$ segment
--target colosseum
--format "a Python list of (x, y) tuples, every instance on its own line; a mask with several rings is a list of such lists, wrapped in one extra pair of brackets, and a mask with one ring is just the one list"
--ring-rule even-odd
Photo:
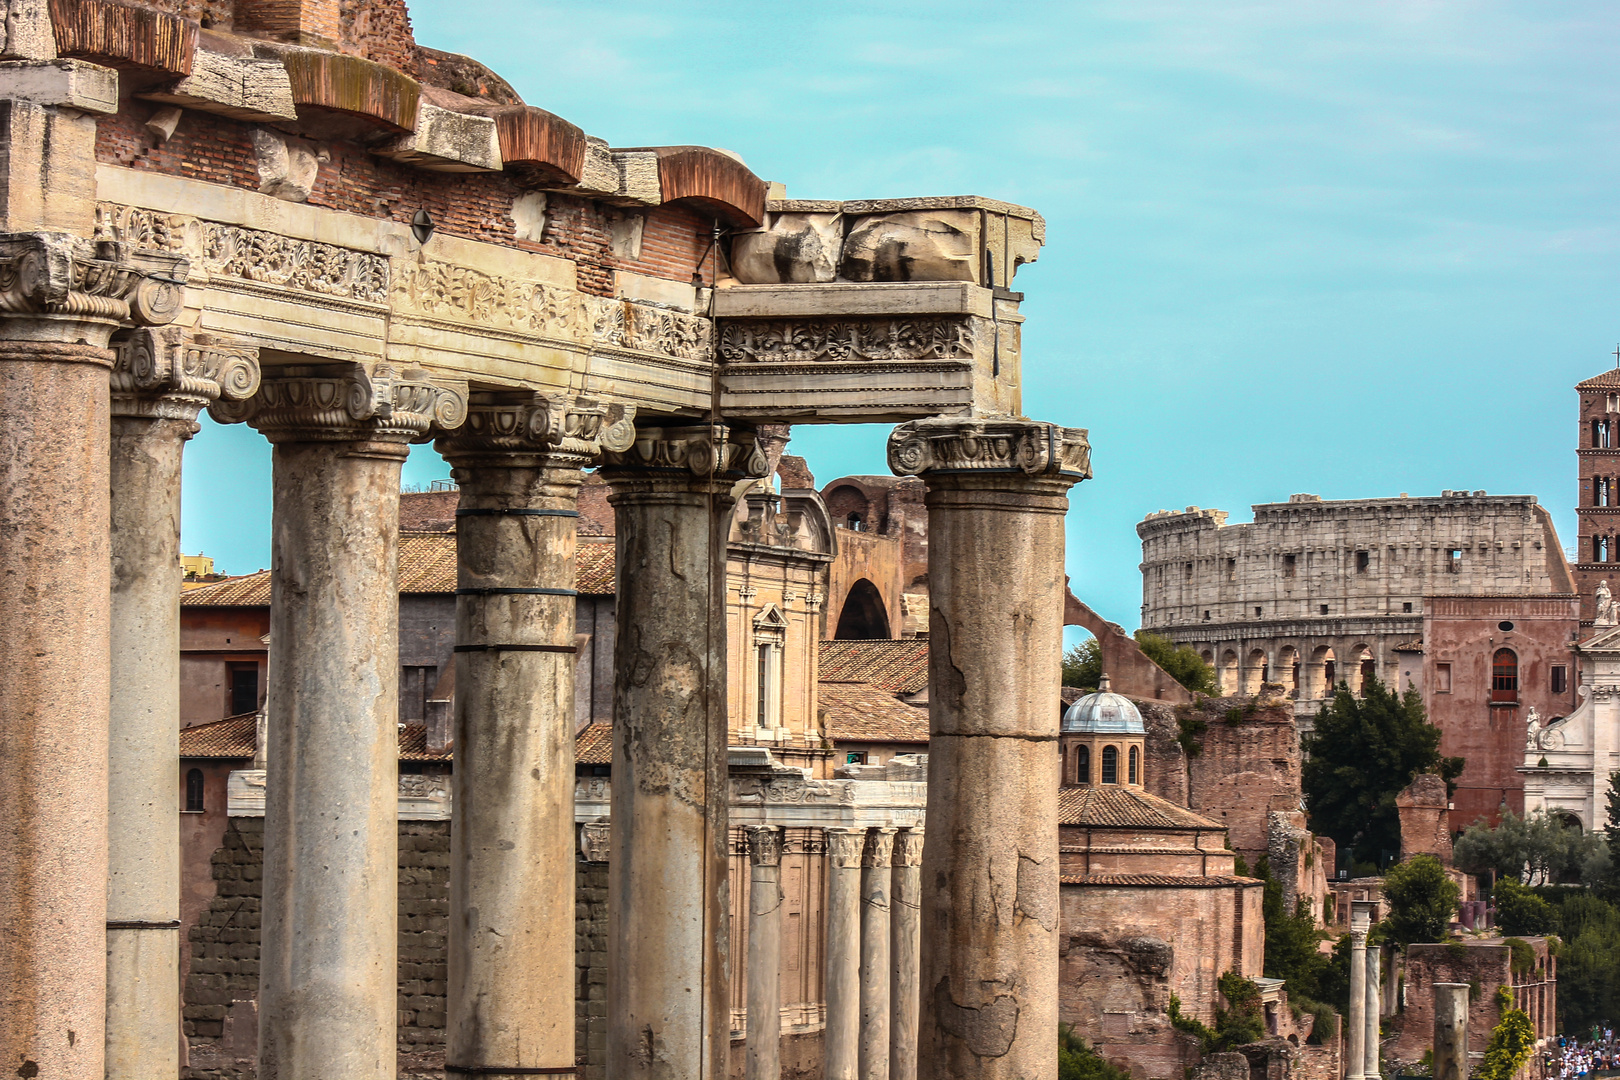
[(1425, 603), (1441, 597), (1543, 597), (1576, 591), (1550, 516), (1533, 496), (1490, 496), (1482, 491), (1447, 490), (1438, 497), (1326, 500), (1312, 494), (1295, 494), (1285, 503), (1254, 504), (1252, 523), (1227, 525), (1227, 512), (1196, 507), (1150, 514), (1136, 527), (1143, 545), (1143, 629), (1194, 647), (1216, 668), (1222, 693), (1255, 693), (1263, 682), (1281, 683), (1293, 698), (1305, 731), (1333, 686), (1342, 681), (1358, 692), (1369, 674), (1391, 685), (1422, 687), (1422, 643)]

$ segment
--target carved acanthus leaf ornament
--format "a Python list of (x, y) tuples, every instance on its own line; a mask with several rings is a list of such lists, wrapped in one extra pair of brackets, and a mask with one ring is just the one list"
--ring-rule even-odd
[(464, 454), (546, 454), (555, 464), (581, 466), (595, 463), (604, 451), (626, 451), (635, 439), (635, 405), (607, 404), (586, 396), (533, 394), (472, 402), (464, 426), (440, 443), (440, 451), (453, 460)]
[(193, 420), (200, 411), (222, 397), (235, 402), (249, 398), (260, 388), (260, 370), (257, 346), (233, 339), (207, 334), (189, 335), (180, 327), (139, 328), (115, 345), (115, 356), (111, 379), (112, 404), (114, 415)]
[(606, 466), (611, 469), (659, 471), (685, 471), (696, 477), (712, 477), (728, 480), (763, 477), (769, 472), (769, 463), (752, 430), (723, 424), (674, 427), (654, 427), (636, 428), (632, 443), (623, 450), (606, 454)]
[(1086, 430), (1013, 417), (961, 418), (941, 417), (908, 422), (895, 427), (887, 446), (889, 468), (899, 476), (982, 471), (1020, 472), (1033, 476), (1045, 475), (1080, 480), (1091, 478), (1090, 449)]
[(340, 375), (289, 368), (264, 381), (257, 395), (242, 401), (220, 401), (210, 406), (210, 415), (221, 422), (246, 422), (274, 441), (351, 441), (360, 440), (421, 441), (433, 430), (457, 429), (467, 418), (467, 392), (464, 386), (435, 384), (422, 369), (397, 370), (383, 364), (371, 372), (353, 364)]
[(721, 325), (720, 356), (725, 363), (808, 363), (913, 360), (972, 360), (975, 349), (975, 330), (970, 318), (884, 318), (821, 320), (730, 320)]

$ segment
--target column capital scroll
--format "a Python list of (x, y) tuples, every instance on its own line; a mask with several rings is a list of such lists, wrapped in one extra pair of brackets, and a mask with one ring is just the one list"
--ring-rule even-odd
[(112, 411), (113, 415), (194, 421), (199, 412), (221, 398), (233, 401), (245, 400), (258, 391), (261, 382), (257, 345), (224, 337), (204, 334), (190, 335), (180, 327), (138, 328), (114, 344), (114, 362), (111, 377)]
[(712, 478), (729, 483), (742, 479), (765, 477), (769, 469), (768, 460), (752, 429), (717, 423), (679, 426), (636, 427), (632, 442), (621, 451), (611, 451), (606, 454), (605, 467), (611, 471), (684, 473), (696, 478)]
[(748, 851), (752, 865), (779, 866), (783, 847), (783, 833), (781, 828), (773, 826), (753, 827), (748, 829)]
[(861, 867), (865, 848), (866, 829), (858, 828), (829, 828), (825, 830), (827, 839), (828, 857), (833, 866), (845, 869), (856, 869)]
[(257, 394), (242, 401), (216, 401), (208, 411), (219, 423), (246, 422), (274, 442), (378, 441), (404, 443), (425, 441), (431, 431), (457, 428), (465, 421), (468, 409), (466, 385), (437, 383), (422, 369), (396, 369), (384, 364), (369, 372), (357, 364), (340, 369), (297, 366), (275, 369), (264, 379)]
[(924, 837), (924, 830), (920, 828), (909, 828), (901, 830), (896, 834), (892, 859), (892, 864), (898, 866), (920, 866), (921, 862)]
[(610, 404), (587, 396), (535, 394), (475, 394), (467, 407), (466, 422), (452, 434), (439, 438), (438, 450), (456, 463), (492, 454), (503, 459), (515, 455), (540, 455), (550, 463), (581, 468), (598, 462), (604, 451), (627, 450), (635, 437), (635, 405)]
[(891, 471), (900, 476), (927, 476), (945, 473), (1020, 472), (1033, 477), (1048, 476), (1074, 482), (1092, 477), (1087, 430), (1009, 416), (991, 417), (935, 417), (899, 424), (890, 435), (886, 454)]
[(123, 242), (88, 239), (67, 234), (41, 232), (0, 234), (0, 315), (23, 320), (28, 324), (21, 334), (8, 327), (8, 335), (43, 341), (82, 340), (88, 332), (97, 347), (104, 347), (112, 332), (121, 324), (156, 326), (171, 323), (181, 309), (190, 262), (181, 255), (137, 250)]
[(869, 868), (888, 868), (891, 864), (896, 833), (894, 828), (884, 827), (871, 829), (867, 833), (863, 852), (862, 865)]

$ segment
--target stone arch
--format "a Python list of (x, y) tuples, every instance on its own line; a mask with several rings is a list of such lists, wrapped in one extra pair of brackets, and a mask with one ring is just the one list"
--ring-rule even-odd
[(1217, 672), (1218, 676), (1220, 693), (1224, 696), (1238, 693), (1240, 677), (1238, 654), (1233, 650), (1229, 648), (1223, 651), (1220, 665)]
[(1369, 647), (1364, 644), (1358, 644), (1347, 650), (1347, 661), (1340, 677), (1346, 681), (1358, 697), (1365, 697), (1368, 678), (1377, 676), (1377, 664)]
[(1287, 690), (1290, 698), (1296, 699), (1300, 696), (1301, 666), (1299, 650), (1291, 645), (1281, 647), (1278, 653), (1277, 661), (1271, 680), (1284, 686)]
[(865, 492), (851, 484), (843, 483), (835, 486), (823, 496), (829, 515), (837, 526), (858, 531), (879, 531), (881, 526), (873, 511), (872, 501)]
[(863, 640), (890, 639), (892, 635), (886, 605), (880, 592), (870, 579), (860, 578), (852, 585), (841, 607), (834, 638), (838, 640)]
[(1557, 809), (1549, 812), (1549, 817), (1556, 822), (1566, 828), (1572, 828), (1579, 832), (1584, 832), (1584, 824), (1579, 816), (1575, 812), (1565, 809)]
[(1270, 678), (1268, 657), (1263, 649), (1256, 648), (1249, 651), (1243, 666), (1241, 692), (1246, 695), (1254, 695), (1259, 693), (1263, 683)]
[(1331, 646), (1323, 645), (1313, 650), (1307, 674), (1307, 698), (1313, 700), (1331, 696), (1337, 681), (1336, 656)]

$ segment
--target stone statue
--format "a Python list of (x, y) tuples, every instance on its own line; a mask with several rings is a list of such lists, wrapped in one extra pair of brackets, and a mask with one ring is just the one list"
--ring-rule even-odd
[(1526, 752), (1537, 751), (1540, 747), (1541, 719), (1533, 705), (1529, 710), (1526, 720), (1527, 730)]
[(1620, 614), (1616, 611), (1606, 579), (1600, 581), (1595, 592), (1596, 605), (1595, 610), (1594, 627), (1606, 627), (1620, 625)]

